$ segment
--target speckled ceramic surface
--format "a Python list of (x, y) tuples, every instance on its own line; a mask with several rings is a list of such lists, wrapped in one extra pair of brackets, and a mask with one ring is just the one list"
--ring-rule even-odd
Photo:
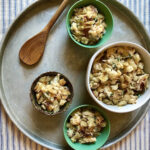
[[(88, 63), (91, 57), (96, 50), (97, 49), (87, 49), (77, 46), (69, 37), (66, 28), (65, 21), (67, 12), (70, 6), (65, 11), (61, 16), (51, 31), (47, 43), (44, 55), (40, 62), (36, 65), (32, 67), (27, 67), (20, 63), (18, 55), (19, 50), (23, 43), (42, 29), (46, 24), (57, 8), (61, 1), (51, 0), (38, 0), (28, 8), (18, 17), (4, 37), (4, 39), (1, 44), (0, 59), (0, 71), (1, 97), (3, 105), (9, 116), (20, 130), (34, 141), (42, 145), (51, 149), (69, 149), (69, 148), (63, 136), (63, 125), (64, 119), (70, 110), (79, 105), (84, 103), (88, 104), (92, 103), (96, 105), (90, 97), (85, 86), (85, 76)], [(67, 112), (53, 117), (46, 116), (37, 111), (34, 110), (31, 104), (29, 93), (31, 85), (34, 79), (42, 73), (48, 71), (57, 71), (66, 75), (73, 85), (74, 93), (73, 103)], [(112, 36), (105, 44), (123, 40), (135, 42), (143, 46), (148, 50), (150, 50), (150, 40), (147, 33), (144, 28), (134, 15), (126, 8), (115, 0), (102, 0), (111, 10), (114, 18), (114, 30)], [(115, 143), (124, 137), (142, 120), (149, 108), (150, 103), (148, 102), (141, 108), (131, 113), (121, 114), (117, 114), (104, 110), (110, 120), (111, 126), (111, 133), (109, 139), (103, 147), (107, 147)]]

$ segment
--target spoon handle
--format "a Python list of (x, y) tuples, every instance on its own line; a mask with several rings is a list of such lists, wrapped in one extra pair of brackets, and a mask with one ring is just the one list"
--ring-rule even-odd
[(58, 18), (66, 7), (69, 1), (70, 0), (63, 0), (63, 1), (59, 7), (56, 12), (53, 16), (49, 22), (45, 27), (43, 30), (44, 32), (45, 30), (48, 34), (50, 30)]

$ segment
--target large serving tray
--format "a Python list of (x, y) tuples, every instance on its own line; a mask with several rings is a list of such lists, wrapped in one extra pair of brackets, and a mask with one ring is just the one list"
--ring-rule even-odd
[[(65, 25), (66, 14), (70, 6), (65, 11), (61, 16), (53, 28), (48, 38), (48, 39), (44, 55), (41, 61), (36, 65), (32, 67), (28, 67), (20, 63), (18, 55), (19, 50), (23, 43), (42, 29), (47, 23), (61, 2), (60, 0), (39, 0), (28, 7), (13, 23), (4, 37), (1, 45), (0, 54), (0, 82), (1, 100), (6, 111), (11, 119), (22, 132), (34, 141), (50, 149), (70, 149), (64, 139), (62, 130), (64, 119), (70, 110), (81, 104), (95, 104), (87, 92), (85, 85), (85, 76), (88, 63), (90, 58), (97, 49), (88, 49), (82, 48), (77, 45), (69, 38)], [(52, 117), (46, 116), (35, 110), (33, 108), (30, 101), (29, 94), (30, 87), (33, 80), (42, 73), (48, 71), (57, 71), (66, 75), (72, 83), (74, 88), (74, 97), (73, 102), (70, 108), (66, 113)], [(102, 0), (110, 9), (112, 11), (114, 19), (114, 30), (112, 36), (105, 45), (117, 41), (129, 41), (137, 43), (143, 46), (148, 50), (150, 50), (150, 40), (148, 35), (140, 21), (135, 17), (132, 12), (120, 3), (114, 0)], [(103, 147), (103, 149), (119, 141), (131, 132), (144, 117), (150, 106), (150, 102), (147, 102), (145, 105), (136, 111), (124, 114), (117, 114), (104, 110), (111, 122), (111, 133), (109, 139)]]

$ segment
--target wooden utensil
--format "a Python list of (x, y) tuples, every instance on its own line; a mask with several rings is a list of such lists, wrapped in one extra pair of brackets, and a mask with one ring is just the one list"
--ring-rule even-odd
[(45, 47), (48, 35), (49, 32), (52, 27), (56, 21), (67, 5), (69, 0), (63, 0), (63, 1), (54, 15), (49, 22), (42, 31), (37, 34), (24, 43), (24, 44), (21, 48), (19, 54), (20, 60), (24, 63), (28, 65), (32, 65), (38, 62), (42, 56), (44, 52)]

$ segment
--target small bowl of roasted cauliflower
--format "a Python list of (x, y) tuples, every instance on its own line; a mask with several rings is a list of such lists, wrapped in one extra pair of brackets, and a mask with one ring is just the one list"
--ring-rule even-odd
[(136, 110), (143, 105), (149, 100), (150, 96), (150, 84), (149, 80), (150, 70), (149, 63), (150, 65), (150, 55), (147, 50), (146, 50), (141, 46), (137, 44), (129, 42), (117, 42), (106, 46), (97, 51), (92, 57), (89, 63), (87, 71), (86, 82), (87, 89), (92, 98), (101, 106), (110, 111), (118, 113), (124, 113)]
[(64, 136), (67, 142), (73, 149), (80, 150), (86, 149), (87, 150), (95, 149), (95, 150), (103, 146), (103, 145), (107, 140), (109, 136), (110, 132), (110, 125), (109, 121), (104, 113), (97, 107), (96, 106), (90, 105), (85, 104), (77, 107), (70, 112), (65, 121), (63, 130), (64, 132)]
[(79, 1), (78, 1), (74, 4), (72, 6), (69, 10), (67, 16), (66, 22), (67, 28), (68, 33), (72, 40), (77, 44), (85, 48), (95, 48), (100, 46), (106, 42), (110, 37), (112, 33), (113, 29), (113, 17), (111, 12), (107, 6), (101, 2), (97, 0), (81, 0)]
[(64, 75), (57, 72), (47, 72), (40, 75), (40, 76), (36, 78), (32, 84), (31, 89), (30, 95), (31, 101), (34, 107), (41, 112), (47, 115), (55, 115), (63, 112), (67, 110), (71, 103), (73, 96), (73, 89), (72, 85), (68, 79)]

